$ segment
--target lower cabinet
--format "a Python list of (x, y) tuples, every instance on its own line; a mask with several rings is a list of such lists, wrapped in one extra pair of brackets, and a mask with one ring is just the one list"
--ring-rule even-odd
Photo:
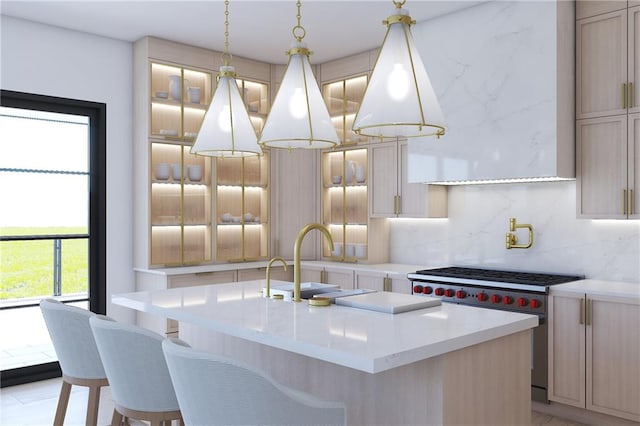
[(301, 282), (311, 282), (337, 284), (342, 290), (349, 290), (354, 288), (354, 271), (342, 268), (332, 268), (329, 266), (324, 266), (316, 265), (312, 266), (308, 265), (303, 265), (301, 271)]
[[(266, 267), (258, 267), (260, 268), (242, 269), (237, 270), (237, 282), (252, 280), (266, 279)], [(274, 280), (289, 281), (293, 281), (293, 266), (288, 266), (286, 272), (283, 267), (276, 264), (270, 267), (270, 279)]]
[(387, 291), (400, 293), (411, 294), (411, 282), (406, 278), (406, 274), (371, 271), (362, 271), (356, 270), (354, 278), (354, 287), (358, 289), (370, 289), (378, 291)]
[(635, 421), (640, 421), (640, 326), (640, 300), (619, 297), (599, 296), (569, 292), (558, 292), (549, 297), (549, 400)]

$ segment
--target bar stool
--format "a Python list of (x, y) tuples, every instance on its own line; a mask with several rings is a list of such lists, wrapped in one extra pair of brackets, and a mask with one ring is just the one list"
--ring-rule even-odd
[(161, 346), (164, 337), (140, 327), (119, 323), (103, 316), (96, 316), (90, 319), (90, 324), (110, 385), (115, 408), (111, 425), (121, 425), (124, 416), (132, 419), (148, 421), (154, 426), (173, 420), (179, 420), (183, 425), (181, 414)]
[(62, 385), (54, 420), (54, 425), (62, 425), (64, 422), (72, 385), (89, 387), (89, 394), (86, 418), (86, 425), (96, 425), (97, 421), (101, 387), (109, 385), (88, 319), (96, 315), (87, 310), (61, 303), (53, 299), (43, 299), (40, 303), (40, 308), (62, 370)]
[(183, 342), (176, 339), (165, 339), (162, 345), (173, 384), (186, 424), (195, 425), (346, 425), (346, 409), (344, 404), (324, 401), (306, 393), (300, 392), (279, 384), (263, 373), (250, 367), (220, 356), (195, 350)]

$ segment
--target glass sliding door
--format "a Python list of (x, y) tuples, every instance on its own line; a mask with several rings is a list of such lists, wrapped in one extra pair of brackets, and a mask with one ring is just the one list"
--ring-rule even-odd
[(0, 363), (3, 386), (56, 375), (59, 371), (57, 360), (38, 306), (41, 299), (50, 297), (99, 313), (105, 313), (105, 193), (104, 133), (105, 105), (101, 104), (3, 91), (0, 109), (0, 202), (4, 205), (0, 212), (0, 323)]

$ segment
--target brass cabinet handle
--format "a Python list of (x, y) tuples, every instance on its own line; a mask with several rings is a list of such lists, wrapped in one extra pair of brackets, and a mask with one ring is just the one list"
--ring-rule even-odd
[(383, 280), (383, 291), (389, 292), (390, 290), (391, 292), (391, 279), (388, 277), (384, 277)]
[(629, 108), (632, 108), (633, 106), (633, 82), (629, 82), (628, 100)]
[(394, 197), (394, 214), (396, 214), (396, 215), (401, 213), (400, 210), (400, 197), (401, 196), (397, 195), (395, 196)]
[(582, 298), (580, 299), (579, 310), (579, 323), (580, 325), (584, 324), (584, 304), (585, 300)]
[(621, 93), (622, 97), (622, 109), (626, 109), (627, 107), (627, 96), (626, 83), (622, 83)]

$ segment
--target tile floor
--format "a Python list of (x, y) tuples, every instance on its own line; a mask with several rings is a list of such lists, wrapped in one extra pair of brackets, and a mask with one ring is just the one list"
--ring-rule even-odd
[[(53, 421), (61, 384), (61, 379), (52, 379), (39, 382), (0, 389), (0, 425), (7, 425), (16, 426), (51, 425)], [(66, 417), (65, 425), (83, 425), (85, 421), (88, 392), (86, 388), (73, 386)], [(98, 418), (98, 424), (103, 426), (110, 424), (113, 406), (109, 387), (104, 387), (101, 393)], [(532, 412), (532, 426), (583, 426), (580, 424), (541, 413)], [(137, 426), (145, 423), (132, 421), (131, 424)]]

